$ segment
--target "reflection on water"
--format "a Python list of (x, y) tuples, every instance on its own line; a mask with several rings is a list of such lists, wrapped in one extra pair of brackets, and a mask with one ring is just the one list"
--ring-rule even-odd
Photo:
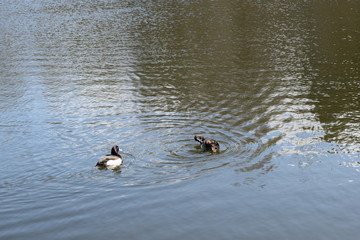
[[(359, 127), (359, 97), (359, 85), (358, 81), (359, 71), (358, 64), (359, 60), (358, 46), (359, 35), (356, 30), (359, 20), (356, 16), (357, 14), (353, 4), (341, 4), (341, 8), (327, 8), (324, 14), (320, 14), (316, 15), (316, 20), (320, 23), (317, 27), (317, 31), (314, 37), (314, 46), (312, 50), (314, 57), (312, 60), (312, 64), (316, 70), (312, 82), (310, 96), (316, 103), (314, 110), (317, 114), (319, 120), (322, 124), (325, 134), (323, 139), (326, 141), (340, 143), (334, 152), (343, 151), (353, 153), (358, 152), (359, 135), (358, 131)], [(314, 11), (320, 11), (320, 9), (314, 9)], [(353, 19), (351, 22), (345, 19)]]
[[(68, 1), (4, 2), (0, 14), (0, 114), (0, 150), (3, 166), (1, 170), (0, 191), (4, 208), (0, 210), (0, 236), (22, 238), (25, 234), (31, 238), (50, 237), (43, 232), (58, 232), (61, 238), (89, 238), (89, 227), (81, 223), (86, 219), (104, 218), (106, 223), (91, 223), (106, 228), (108, 238), (119, 234), (118, 230), (107, 225), (125, 214), (136, 223), (142, 210), (152, 217), (152, 208), (164, 218), (148, 219), (149, 224), (161, 224), (175, 220), (164, 216), (178, 215), (182, 224), (171, 224), (172, 231), (178, 226), (187, 233), (192, 231), (188, 217), (202, 222), (201, 216), (217, 208), (234, 220), (227, 224), (231, 231), (221, 232), (239, 232), (237, 216), (254, 215), (258, 219), (282, 219), (296, 225), (299, 221), (315, 223), (320, 219), (307, 219), (297, 212), (285, 211), (279, 206), (270, 206), (275, 194), (282, 199), (289, 198), (288, 191), (303, 189), (306, 182), (312, 182), (314, 171), (326, 186), (334, 186), (323, 172), (335, 171), (341, 180), (347, 173), (342, 167), (351, 167), (353, 176), (358, 173), (359, 149), (359, 83), (358, 22), (360, 18), (356, 2), (280, 1), (269, 3), (246, 1), (231, 2), (135, 1), (74, 2)], [(125, 161), (121, 171), (98, 171), (93, 165), (113, 144), (119, 144)], [(192, 138), (196, 133), (216, 139), (221, 145), (221, 154), (202, 152)], [(261, 200), (244, 186), (271, 187), (270, 181), (278, 186)], [(184, 209), (193, 209), (192, 202), (199, 200), (199, 196), (210, 202), (190, 215), (183, 215)], [(155, 238), (185, 238), (182, 234), (169, 236), (161, 231), (155, 231)], [(272, 229), (284, 230), (264, 222), (261, 239)], [(302, 214), (309, 209), (300, 200), (286, 204), (295, 204)], [(321, 189), (318, 201), (324, 202), (323, 196), (330, 195), (332, 199), (339, 200), (329, 191)], [(136, 228), (129, 223), (123, 229), (131, 239)], [(116, 205), (110, 218), (106, 218), (109, 210), (99, 206)], [(214, 206), (222, 195), (230, 197), (221, 200), (228, 208)], [(233, 199), (242, 199), (245, 207), (239, 207)], [(241, 195), (234, 194), (233, 186), (241, 187)], [(221, 188), (221, 194), (210, 195), (202, 189), (218, 192)], [(172, 203), (178, 207), (164, 209), (159, 202), (167, 206)], [(137, 231), (138, 238), (144, 237), (147, 230)], [(252, 229), (254, 223), (249, 222), (242, 229)], [(209, 233), (201, 232), (196, 237), (210, 237)], [(295, 197), (308, 198), (303, 193), (295, 192)], [(168, 194), (174, 190), (181, 201)], [(55, 231), (58, 225), (70, 231)], [(152, 199), (144, 202), (144, 194), (150, 195)], [(300, 216), (300, 220), (288, 219), (293, 215)], [(312, 227), (310, 232), (316, 235), (319, 231)], [(339, 223), (335, 221), (326, 225), (333, 226)], [(210, 219), (203, 224), (212, 226)], [(315, 212), (326, 212), (315, 207)], [(264, 213), (259, 215), (249, 208)], [(242, 196), (254, 196), (246, 200)]]

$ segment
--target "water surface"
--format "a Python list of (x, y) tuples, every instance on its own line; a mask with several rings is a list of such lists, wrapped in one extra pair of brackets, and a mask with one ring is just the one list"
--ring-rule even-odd
[[(354, 239), (360, 234), (358, 217), (360, 150), (359, 118), (360, 6), (356, 1), (277, 1), (270, 3), (259, 1), (100, 1), (81, 1), (5, 1), (0, 4), (0, 158), (2, 165), (0, 169), (0, 239), (241, 239)], [(95, 163), (117, 143), (122, 150), (125, 165), (117, 171), (95, 169)], [(221, 154), (202, 153), (193, 138), (196, 133), (219, 140)]]

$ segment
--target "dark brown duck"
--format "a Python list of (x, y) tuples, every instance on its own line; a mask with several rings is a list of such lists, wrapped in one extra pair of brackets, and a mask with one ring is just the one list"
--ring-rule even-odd
[(220, 151), (220, 147), (218, 142), (212, 139), (208, 139), (203, 137), (204, 136), (199, 135), (195, 135), (194, 138), (195, 140), (199, 142), (202, 149), (205, 150), (210, 150), (215, 153), (219, 152)]

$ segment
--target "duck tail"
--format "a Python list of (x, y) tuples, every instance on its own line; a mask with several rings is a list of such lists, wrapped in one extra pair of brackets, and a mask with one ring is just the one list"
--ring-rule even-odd
[(195, 135), (194, 137), (195, 141), (199, 141), (197, 142), (201, 143), (206, 139), (200, 135)]
[(103, 163), (97, 162), (95, 166), (95, 167), (99, 167), (100, 168), (105, 166)]

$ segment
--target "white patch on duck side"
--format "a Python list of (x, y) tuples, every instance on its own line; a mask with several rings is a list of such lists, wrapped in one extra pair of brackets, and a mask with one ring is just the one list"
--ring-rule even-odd
[(122, 160), (120, 157), (119, 159), (113, 160), (109, 160), (106, 162), (106, 166), (111, 167), (116, 167), (121, 165), (122, 164)]

